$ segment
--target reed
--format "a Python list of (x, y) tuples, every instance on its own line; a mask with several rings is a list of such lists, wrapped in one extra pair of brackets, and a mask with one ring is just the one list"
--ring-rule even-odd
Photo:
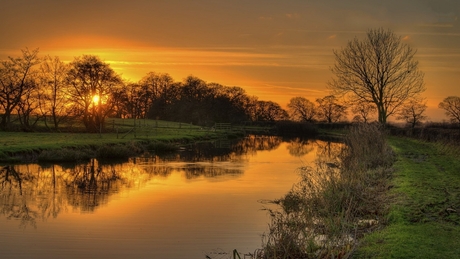
[(299, 169), (301, 180), (282, 198), (272, 202), (279, 205), (276, 209), (267, 209), (271, 219), (268, 232), (263, 236), (263, 251), (257, 258), (345, 258), (351, 255), (360, 237), (365, 233), (383, 224), (382, 217), (386, 212), (385, 202), (388, 198), (386, 194), (392, 170), (391, 166), (394, 160), (393, 152), (386, 142), (383, 130), (376, 125), (362, 125), (351, 128), (345, 139), (345, 144), (333, 161), (318, 161), (315, 167), (303, 167)]

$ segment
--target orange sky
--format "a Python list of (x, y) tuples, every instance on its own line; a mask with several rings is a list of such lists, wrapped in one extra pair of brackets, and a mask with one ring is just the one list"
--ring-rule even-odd
[(59, 56), (63, 61), (70, 61), (76, 56), (87, 54), (98, 55), (126, 79), (136, 82), (149, 71), (168, 73), (178, 82), (190, 74), (209, 82), (215, 82), (229, 86), (241, 86), (250, 95), (258, 96), (260, 100), (272, 100), (285, 107), (291, 97), (302, 96), (313, 101), (328, 94), (326, 85), (333, 75), (329, 69), (334, 63), (332, 49), (339, 49), (355, 37), (363, 37), (367, 30), (381, 27), (391, 29), (417, 50), (416, 58), (420, 63), (420, 68), (425, 74), (426, 91), (423, 95), (427, 98), (429, 107), (427, 114), (432, 121), (440, 121), (444, 119), (443, 111), (437, 108), (438, 103), (450, 95), (460, 96), (460, 0), (356, 0), (352, 1), (330, 0), (251, 0), (221, 0), (136, 0), (132, 1), (112, 0), (58, 0), (2, 0), (0, 4), (0, 59), (19, 55), (20, 49), (27, 47), (31, 49), (39, 47), (41, 55)]

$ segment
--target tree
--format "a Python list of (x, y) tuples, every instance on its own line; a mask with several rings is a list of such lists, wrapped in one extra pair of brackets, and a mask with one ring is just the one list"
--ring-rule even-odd
[(23, 98), (30, 90), (36, 86), (34, 75), (33, 66), (37, 65), (40, 61), (37, 56), (38, 52), (38, 49), (30, 51), (27, 49), (22, 50), (22, 57), (16, 58), (9, 57), (9, 59), (0, 63), (0, 106), (4, 113), (1, 115), (0, 128), (4, 129), (8, 128), (11, 122), (11, 114), (24, 99)]
[[(50, 116), (52, 121), (53, 129), (58, 130), (60, 122), (68, 117), (68, 102), (66, 78), (68, 70), (68, 65), (64, 64), (58, 57), (54, 57), (46, 56), (40, 65), (39, 74), (39, 82), (40, 86), (38, 90), (39, 107), (43, 116)], [(47, 121), (45, 118), (45, 124)]]
[(293, 97), (287, 105), (290, 116), (293, 120), (308, 122), (313, 122), (316, 115), (316, 112), (314, 103), (307, 99), (303, 97)]
[(274, 102), (270, 101), (257, 101), (256, 108), (256, 117), (258, 121), (271, 121), (286, 120), (288, 117), (288, 113), (283, 109), (282, 109), (280, 105)]
[(407, 100), (416, 96), (425, 90), (423, 81), (424, 75), (418, 68), (418, 62), (414, 60), (415, 51), (392, 32), (381, 29), (377, 29), (368, 31), (367, 36), (363, 41), (356, 38), (352, 41), (348, 42), (347, 46), (339, 51), (334, 50), (334, 52), (336, 62), (333, 68), (331, 69), (336, 78), (329, 82), (329, 87), (335, 91), (335, 93), (347, 95), (353, 102), (362, 102), (375, 104), (377, 108), (379, 122), (385, 124), (389, 116), (395, 113), (400, 106)]
[(320, 120), (330, 123), (338, 122), (339, 121), (346, 116), (347, 112), (346, 111), (347, 107), (338, 103), (338, 99), (333, 95), (329, 95), (322, 98), (317, 99), (316, 101), (318, 104), (317, 108), (318, 110), (317, 115)]
[(170, 75), (165, 73), (160, 73), (150, 72), (140, 80), (139, 84), (145, 92), (146, 115), (150, 118), (160, 118), (164, 117), (165, 107), (167, 106), (174, 81)]
[(411, 99), (402, 106), (398, 113), (398, 115), (397, 119), (399, 120), (403, 120), (407, 123), (413, 128), (427, 118), (428, 117), (424, 115), (424, 113), (427, 107), (426, 102), (420, 99)]
[(375, 105), (370, 103), (360, 102), (356, 102), (358, 103), (351, 103), (351, 110), (353, 114), (355, 114), (353, 121), (367, 123), (369, 120), (371, 115), (375, 113), (377, 110)]
[(113, 103), (111, 99), (112, 97), (112, 92), (122, 84), (121, 79), (108, 64), (100, 60), (97, 56), (85, 55), (84, 56), (75, 58), (70, 64), (70, 68), (67, 75), (67, 82), (70, 86), (70, 95), (75, 105), (74, 110), (82, 119), (87, 131), (92, 132), (99, 132), (104, 126), (106, 117), (111, 112)]
[(445, 110), (445, 114), (449, 117), (452, 122), (455, 122), (460, 123), (460, 97), (454, 96), (449, 96), (444, 99), (441, 103), (439, 103), (438, 107)]

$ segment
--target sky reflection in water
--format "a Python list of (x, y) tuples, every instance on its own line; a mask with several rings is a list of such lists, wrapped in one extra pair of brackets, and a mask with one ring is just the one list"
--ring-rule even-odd
[(0, 168), (0, 220), (2, 253), (5, 258), (141, 258), (203, 258), (221, 253), (228, 253), (235, 249), (244, 253), (252, 252), (261, 246), (261, 234), (266, 231), (269, 218), (262, 209), (265, 205), (257, 201), (278, 198), (285, 194), (299, 178), (296, 170), (302, 166), (311, 164), (317, 158), (317, 153), (328, 154), (336, 152), (340, 144), (314, 140), (303, 141), (299, 140), (283, 141), (277, 137), (258, 137), (252, 136), (237, 142), (211, 143), (186, 147), (185, 151), (165, 156), (150, 156), (133, 158), (126, 162), (113, 164), (94, 160), (79, 165), (7, 165)]

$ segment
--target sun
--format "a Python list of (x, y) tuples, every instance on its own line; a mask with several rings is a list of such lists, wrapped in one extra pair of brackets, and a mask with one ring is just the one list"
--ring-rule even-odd
[(99, 95), (94, 95), (92, 99), (92, 100), (94, 104), (98, 104), (99, 103), (99, 99), (100, 99)]

